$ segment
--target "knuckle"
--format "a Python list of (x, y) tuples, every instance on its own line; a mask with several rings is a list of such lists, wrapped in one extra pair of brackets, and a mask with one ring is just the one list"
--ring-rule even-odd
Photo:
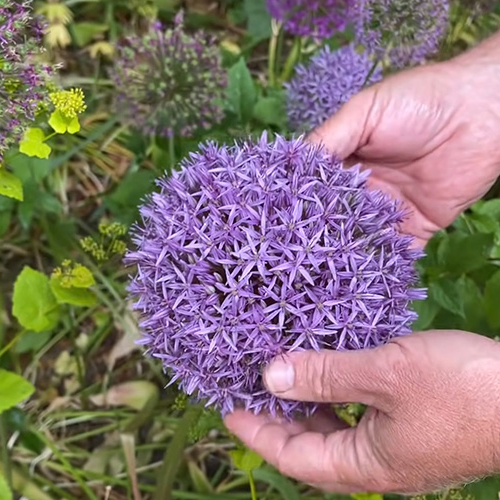
[(327, 357), (316, 352), (314, 355), (309, 357), (304, 367), (305, 375), (304, 379), (307, 381), (308, 388), (316, 398), (322, 401), (328, 399), (331, 394), (331, 378), (332, 370)]

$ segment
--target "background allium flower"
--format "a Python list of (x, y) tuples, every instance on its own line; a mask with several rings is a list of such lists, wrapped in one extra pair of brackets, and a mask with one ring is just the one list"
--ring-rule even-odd
[(203, 128), (207, 129), (214, 124), (220, 122), (223, 117), (222, 101), (226, 82), (226, 74), (222, 68), (219, 51), (212, 39), (202, 33), (188, 34), (183, 31), (182, 18), (177, 18), (175, 28), (166, 31), (158, 24), (153, 25), (147, 35), (129, 37), (118, 49), (112, 76), (118, 92), (118, 107), (126, 113), (131, 122), (149, 134), (170, 137), (175, 135), (190, 136), (198, 129)]
[(40, 106), (47, 101), (46, 83), (52, 69), (37, 60), (42, 34), (40, 22), (31, 16), (31, 1), (22, 2), (9, 0), (0, 0), (0, 143), (0, 162), (5, 151), (20, 139), (26, 127), (33, 121)]
[[(373, 67), (373, 61), (365, 54), (358, 54), (352, 45), (350, 45), (333, 52), (327, 47), (323, 48), (307, 65), (299, 65), (291, 82), (285, 85), (287, 92), (287, 110), (290, 124), (294, 130), (309, 130), (321, 124), (338, 111), (341, 106), (362, 89)], [(382, 72), (380, 68), (376, 68), (372, 73), (367, 84), (379, 81), (382, 77)]]
[(295, 410), (310, 411), (312, 406), (277, 399), (263, 389), (260, 375), (263, 365), (279, 354), (298, 349), (357, 349), (376, 346), (395, 336), (408, 334), (416, 314), (408, 309), (409, 300), (424, 298), (424, 291), (409, 288), (416, 280), (414, 261), (420, 253), (409, 248), (411, 238), (398, 235), (396, 226), (404, 216), (397, 204), (381, 193), (367, 190), (365, 184), (368, 174), (355, 168), (346, 170), (325, 151), (300, 139), (289, 141), (279, 137), (269, 144), (265, 134), (257, 144), (247, 143), (229, 148), (210, 143), (186, 160), (181, 171), (158, 181), (160, 189), (141, 208), (142, 224), (134, 229), (133, 239), (137, 249), (126, 256), (127, 264), (137, 264), (137, 273), (129, 288), (142, 317), (143, 343), (150, 355), (160, 359), (186, 393), (193, 394), (227, 412), (239, 405), (255, 412), (281, 410), (289, 417)]
[(423, 62), (438, 51), (439, 45), (447, 30), (449, 18), (449, 0), (422, 0), (418, 1), (396, 0), (359, 0), (356, 28), (356, 39), (378, 58), (387, 58), (396, 67), (419, 64)]
[(269, 11), (274, 18), (282, 21), (286, 30), (294, 35), (303, 36), (311, 36), (318, 39), (329, 38), (339, 31), (344, 30), (351, 20), (352, 12), (351, 6), (354, 2), (351, 0), (267, 0), (268, 7)]

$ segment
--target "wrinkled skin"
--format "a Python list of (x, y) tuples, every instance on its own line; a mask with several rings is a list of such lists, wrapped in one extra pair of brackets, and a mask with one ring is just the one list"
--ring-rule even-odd
[[(356, 428), (347, 428), (329, 412), (323, 412), (306, 421), (288, 423), (239, 411), (225, 418), (229, 430), (285, 474), (328, 491), (346, 493), (360, 491), (415, 493), (429, 492), (500, 471), (500, 343), (474, 334), (456, 331), (431, 331), (397, 339), (377, 349), (354, 352), (295, 353), (284, 359), (275, 360), (264, 372), (264, 380), (270, 391), (283, 398), (324, 403), (357, 402), (367, 404), (369, 409)], [(416, 244), (424, 245), (434, 232), (447, 226), (466, 208), (485, 194), (500, 173), (500, 34), (479, 47), (449, 62), (404, 72), (366, 90), (354, 98), (333, 118), (311, 134), (310, 141), (322, 143), (350, 163), (360, 162), (372, 171), (372, 185), (404, 201), (412, 213), (401, 230), (416, 237)]]

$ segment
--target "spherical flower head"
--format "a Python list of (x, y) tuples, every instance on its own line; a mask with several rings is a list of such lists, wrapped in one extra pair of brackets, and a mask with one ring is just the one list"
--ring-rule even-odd
[(352, 0), (267, 0), (268, 7), (269, 11), (273, 17), (283, 22), (285, 30), (297, 36), (308, 36), (318, 39), (324, 39), (329, 38), (339, 31), (343, 31), (352, 18), (351, 18), (353, 11), (350, 5), (354, 3)]
[(410, 288), (417, 280), (414, 263), (421, 253), (411, 248), (412, 237), (399, 235), (397, 228), (405, 215), (398, 205), (384, 194), (366, 189), (367, 173), (356, 168), (346, 169), (324, 149), (307, 143), (301, 138), (289, 141), (279, 136), (271, 143), (264, 134), (257, 143), (249, 142), (229, 147), (208, 143), (183, 163), (181, 171), (157, 181), (160, 191), (152, 195), (141, 208), (142, 223), (134, 229), (133, 239), (136, 249), (127, 254), (126, 263), (137, 266), (137, 273), (129, 288), (141, 317), (142, 343), (150, 355), (161, 360), (181, 389), (228, 413), (239, 406), (257, 413), (263, 410), (291, 417), (297, 411), (309, 413), (315, 408), (307, 404), (279, 399), (266, 391), (261, 380), (261, 370), (274, 357), (293, 351), (312, 349), (358, 349), (376, 347), (394, 337), (410, 333), (410, 326), (416, 315), (409, 307), (410, 300), (423, 299), (424, 291)]
[(386, 59), (394, 66), (400, 68), (410, 65), (422, 64), (428, 58), (436, 54), (440, 43), (447, 31), (449, 18), (449, 0), (421, 0), (417, 1), (397, 0), (359, 0), (357, 21), (355, 30), (357, 41), (363, 45), (379, 59)]
[(129, 37), (118, 49), (114, 67), (111, 76), (117, 91), (117, 107), (125, 111), (125, 116), (132, 124), (141, 129), (147, 134), (166, 137), (181, 136), (191, 136), (199, 129), (207, 129), (223, 119), (223, 98), (226, 85), (226, 75), (221, 65), (220, 53), (213, 40), (202, 33), (188, 34), (183, 29), (182, 19), (178, 17), (175, 28), (165, 31), (158, 23), (153, 25), (148, 33), (144, 36)]
[(56, 110), (61, 112), (66, 118), (73, 118), (84, 112), (86, 109), (84, 93), (81, 88), (75, 88), (68, 90), (64, 90), (50, 93), (49, 97)]
[(349, 45), (333, 52), (328, 46), (324, 48), (306, 65), (297, 65), (295, 75), (289, 84), (285, 84), (287, 97), (287, 111), (290, 124), (293, 130), (300, 131), (308, 131), (321, 124), (338, 111), (342, 105), (365, 86), (376, 82), (382, 79), (382, 70), (378, 67), (374, 69), (374, 63), (366, 53), (357, 53), (353, 45)]
[(47, 100), (46, 84), (52, 69), (40, 62), (36, 59), (40, 52), (39, 46), (42, 32), (40, 22), (32, 16), (30, 1), (21, 2), (9, 0), (0, 0), (0, 143), (0, 163), (3, 159), (3, 154), (20, 139), (26, 127), (34, 120), (38, 110)]

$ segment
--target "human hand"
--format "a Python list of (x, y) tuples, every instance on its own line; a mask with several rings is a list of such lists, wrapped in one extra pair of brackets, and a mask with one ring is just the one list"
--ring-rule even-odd
[(342, 158), (361, 163), (372, 170), (371, 184), (405, 202), (410, 210), (411, 215), (402, 228), (404, 232), (414, 235), (420, 245), (424, 245), (433, 233), (447, 226), (466, 208), (485, 194), (500, 173), (500, 95), (494, 82), (500, 81), (500, 34), (476, 49), (446, 63), (421, 67), (395, 75), (353, 97), (335, 116), (310, 135), (310, 140), (323, 144)]
[(456, 331), (432, 331), (396, 339), (377, 349), (345, 352), (325, 351), (298, 352), (277, 360), (265, 370), (264, 379), (268, 389), (281, 398), (322, 403), (362, 402), (370, 407), (356, 427), (348, 428), (332, 415), (319, 414), (305, 421), (289, 423), (263, 415), (258, 416), (239, 410), (225, 418), (227, 427), (246, 444), (283, 473), (327, 491), (346, 493), (362, 491), (410, 493), (428, 492), (500, 471), (500, 343), (477, 335)]

